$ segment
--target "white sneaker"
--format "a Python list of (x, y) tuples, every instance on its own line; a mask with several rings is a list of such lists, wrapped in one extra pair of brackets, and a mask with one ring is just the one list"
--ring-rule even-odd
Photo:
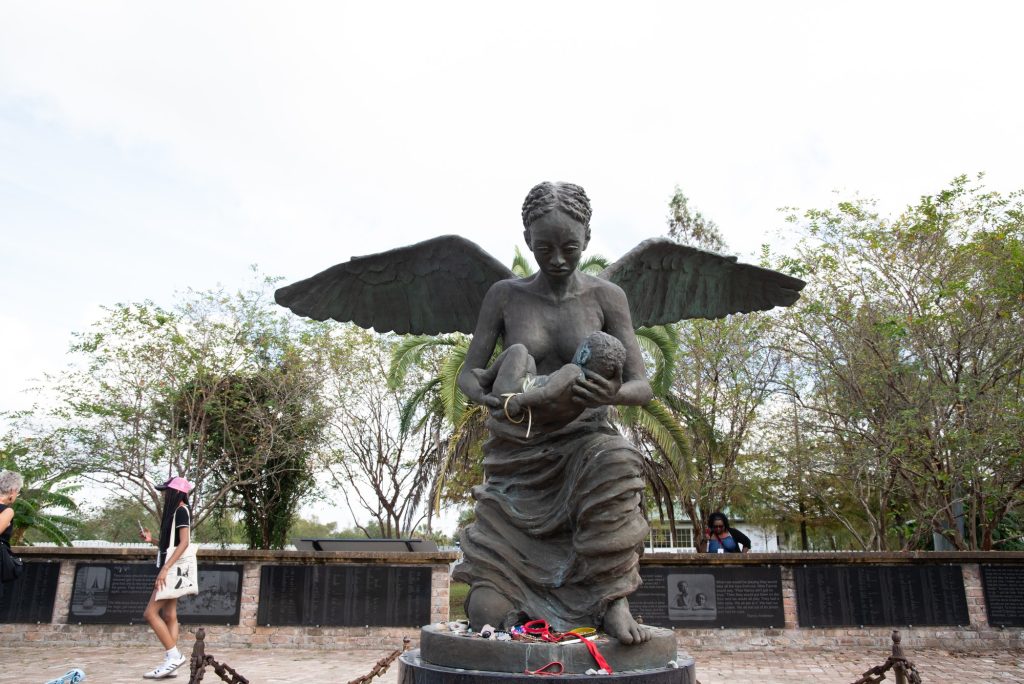
[(178, 658), (170, 658), (166, 659), (164, 666), (169, 667), (171, 672), (172, 672), (187, 662), (188, 662), (188, 658), (182, 654), (179, 654)]
[(45, 684), (78, 684), (85, 681), (86, 677), (85, 673), (80, 669), (74, 668), (61, 677), (49, 681)]
[(162, 679), (176, 676), (175, 670), (185, 663), (187, 659), (183, 654), (177, 658), (166, 658), (163, 664), (151, 671), (144, 674), (142, 678), (153, 679)]

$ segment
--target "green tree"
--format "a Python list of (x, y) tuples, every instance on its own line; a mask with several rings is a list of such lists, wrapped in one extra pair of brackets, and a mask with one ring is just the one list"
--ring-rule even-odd
[(266, 355), (258, 368), (247, 374), (238, 374), (225, 378), (201, 406), (202, 415), (188, 414), (185, 418), (206, 424), (204, 437), (221, 451), (220, 463), (214, 474), (215, 482), (231, 492), (224, 502), (240, 511), (248, 542), (251, 548), (283, 548), (299, 505), (315, 490), (315, 455), (323, 445), (327, 422), (326, 410), (319, 395), (319, 378), (295, 346), (285, 343), (271, 361)]
[(727, 247), (726, 243), (715, 222), (707, 218), (699, 211), (691, 209), (689, 201), (679, 186), (675, 186), (673, 195), (669, 201), (669, 213), (667, 217), (668, 231), (668, 237), (681, 243), (695, 246), (712, 251), (724, 251)]
[(138, 525), (141, 523), (145, 528), (155, 532), (159, 530), (159, 519), (151, 515), (140, 499), (118, 498), (114, 497), (92, 508), (84, 510), (76, 538), (83, 540), (100, 540), (116, 543), (140, 542)]
[[(309, 434), (307, 426), (297, 429), (309, 416), (309, 399), (294, 400), (295, 388), (310, 389), (304, 372), (291, 373), (291, 369), (304, 367), (298, 360), (327, 326), (299, 321), (274, 305), (269, 292), (272, 281), (264, 278), (251, 287), (234, 292), (188, 292), (170, 309), (148, 302), (114, 305), (85, 333), (77, 334), (71, 349), (74, 363), (52, 380), (55, 407), (43, 421), (48, 427), (47, 438), (63, 447), (55, 454), (55, 466), (131, 498), (139, 497), (151, 518), (157, 515), (163, 496), (153, 487), (171, 474), (183, 474), (197, 485), (191, 496), (196, 527), (222, 508), (235, 506), (246, 488), (264, 486), (269, 474), (288, 471)], [(226, 424), (228, 402), (241, 400), (247, 391), (252, 402), (247, 412), (231, 417), (252, 427), (259, 422), (262, 433), (238, 449), (230, 448), (241, 423)], [(288, 400), (274, 395), (278, 389), (293, 392)], [(317, 445), (311, 438), (305, 453), (308, 458)], [(274, 451), (280, 436), (284, 451)], [(284, 455), (284, 462), (272, 461), (279, 453)]]
[(332, 341), (320, 348), (326, 373), (325, 399), (329, 404), (332, 417), (329, 429), (330, 448), (325, 454), (323, 464), (326, 474), (341, 493), (354, 519), (366, 535), (374, 524), (383, 537), (406, 537), (429, 518), (428, 496), (441, 454), (441, 441), (438, 420), (428, 415), (417, 431), (402, 431), (403, 409), (417, 391), (417, 382), (411, 376), (398, 383), (387, 383), (387, 368), (396, 343), (393, 337), (376, 335), (352, 325), (334, 326)]
[(1024, 486), (1024, 406), (1022, 398), (1024, 355), (1024, 210), (1019, 192), (1005, 197), (961, 176), (939, 193), (925, 197), (892, 219), (879, 215), (870, 201), (858, 200), (790, 217), (805, 235), (788, 265), (809, 281), (809, 288), (785, 319), (787, 349), (802, 369), (791, 393), (813, 419), (814, 438), (820, 449), (813, 467), (857, 503), (833, 513), (866, 549), (918, 548), (935, 532), (960, 549), (993, 549), (1003, 543), (1004, 523), (1021, 506)]
[(344, 532), (339, 530), (336, 522), (321, 522), (317, 516), (314, 515), (309, 518), (295, 517), (290, 527), (290, 536), (292, 540), (303, 539), (337, 538), (344, 536)]
[[(665, 328), (671, 334), (662, 353), (667, 363), (653, 368), (655, 400), (642, 409), (658, 419), (644, 421), (633, 437), (650, 448), (655, 457), (654, 476), (649, 478), (661, 518), (669, 518), (670, 528), (675, 529), (674, 512), (677, 504), (689, 520), (694, 539), (702, 540), (706, 516), (713, 510), (744, 508), (750, 488), (743, 483), (743, 465), (758, 455), (749, 451), (762, 411), (776, 390), (782, 360), (773, 342), (774, 314), (755, 313), (714, 320), (687, 320)], [(677, 186), (669, 204), (669, 237), (697, 248), (722, 252), (727, 247), (715, 223), (691, 207), (688, 199)], [(633, 411), (624, 411), (627, 426), (633, 427)], [(648, 336), (638, 331), (641, 340)]]

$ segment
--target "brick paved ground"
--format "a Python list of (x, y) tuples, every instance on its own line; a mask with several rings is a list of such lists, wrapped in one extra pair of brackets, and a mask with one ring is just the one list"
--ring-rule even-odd
[[(850, 684), (869, 668), (884, 662), (886, 653), (872, 657), (861, 653), (827, 652), (748, 652), (736, 653), (704, 651), (696, 655), (699, 681), (703, 684), (721, 684), (743, 682), (762, 684)], [(154, 648), (122, 647), (76, 648), (72, 645), (57, 647), (4, 644), (0, 667), (0, 683), (40, 684), (76, 665), (86, 671), (88, 684), (115, 684), (142, 682), (141, 673), (157, 665), (163, 653)], [(211, 654), (234, 667), (254, 684), (322, 682), (347, 682), (368, 672), (385, 651), (356, 650), (344, 653), (321, 651), (285, 650), (211, 649)], [(1007, 682), (1024, 682), (1024, 652), (977, 655), (961, 655), (935, 651), (919, 651), (908, 655), (918, 666), (924, 684), (1003, 684)], [(397, 663), (383, 678), (375, 680), (384, 684), (395, 684), (397, 680)], [(184, 684), (189, 680), (186, 665), (172, 682)], [(222, 681), (209, 669), (203, 683)]]

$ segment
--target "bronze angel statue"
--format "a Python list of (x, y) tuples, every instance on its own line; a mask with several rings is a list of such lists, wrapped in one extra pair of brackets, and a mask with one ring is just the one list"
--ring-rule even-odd
[[(523, 279), (467, 239), (448, 235), (375, 255), (356, 258), (276, 291), (276, 302), (305, 317), (349, 321), (382, 332), (429, 334), (457, 331), (474, 333), (458, 383), (469, 400), (492, 408), (484, 460), (485, 481), (473, 489), (477, 520), (462, 533), (463, 558), (452, 578), (470, 584), (466, 610), (474, 629), (489, 624), (501, 630), (529, 619), (545, 619), (555, 631), (593, 624), (626, 644), (647, 641), (650, 633), (631, 616), (627, 599), (640, 585), (639, 556), (649, 532), (641, 507), (643, 456), (607, 421), (609, 405), (643, 405), (653, 397), (633, 327), (670, 323), (689, 318), (712, 318), (794, 304), (804, 281), (664, 239), (647, 239), (596, 277), (576, 270), (590, 239), (591, 205), (584, 189), (572, 183), (542, 183), (531, 189), (522, 207), (524, 238), (540, 270)], [(500, 339), (505, 352), (487, 367)]]

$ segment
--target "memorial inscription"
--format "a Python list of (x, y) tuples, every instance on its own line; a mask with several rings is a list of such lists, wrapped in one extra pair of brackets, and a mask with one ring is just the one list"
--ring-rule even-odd
[(981, 565), (981, 571), (989, 625), (1001, 627), (1024, 627), (1024, 567), (1004, 565)]
[(784, 623), (780, 567), (719, 567), (679, 568), (667, 566), (641, 566), (642, 587), (629, 598), (632, 610), (643, 617), (645, 624), (667, 627), (782, 627)]
[(968, 625), (969, 620), (962, 574), (959, 566), (812, 566), (795, 568), (799, 626), (806, 627), (932, 625)]
[(51, 623), (60, 569), (60, 563), (30, 561), (25, 563), (23, 575), (13, 584), (5, 585), (0, 603), (0, 623)]
[[(157, 570), (153, 563), (79, 563), (76, 569), (68, 621), (86, 624), (134, 624), (144, 622), (143, 612), (152, 593)], [(178, 620), (183, 624), (239, 624), (242, 570), (242, 565), (199, 564), (199, 595), (182, 597), (178, 602)]]
[(430, 623), (431, 584), (431, 568), (399, 566), (315, 566), (282, 565), (262, 567), (257, 621), (261, 625), (292, 626), (416, 626)]

